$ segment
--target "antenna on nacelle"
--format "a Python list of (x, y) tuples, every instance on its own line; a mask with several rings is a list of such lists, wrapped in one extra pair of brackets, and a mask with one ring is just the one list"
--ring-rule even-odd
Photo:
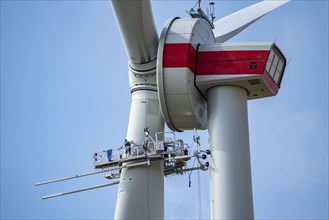
[(210, 14), (211, 20), (212, 25), (214, 22), (215, 17), (216, 19), (215, 14), (215, 6), (214, 8), (215, 2), (210, 2), (209, 5)]

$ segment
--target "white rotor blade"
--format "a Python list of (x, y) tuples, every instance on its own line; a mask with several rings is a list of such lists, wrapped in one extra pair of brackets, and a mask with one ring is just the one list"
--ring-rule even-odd
[(215, 28), (214, 33), (217, 43), (222, 43), (228, 40), (236, 35), (253, 23), (266, 14), (275, 9), (290, 1), (288, 0), (265, 0), (236, 12), (216, 21), (214, 24)]
[(156, 59), (157, 55), (158, 40), (158, 36), (153, 17), (151, 6), (149, 0), (111, 0), (112, 5), (125, 47), (131, 65), (148, 63)]

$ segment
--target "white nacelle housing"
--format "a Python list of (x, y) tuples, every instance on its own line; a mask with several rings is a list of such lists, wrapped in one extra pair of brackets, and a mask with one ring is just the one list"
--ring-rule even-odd
[(277, 46), (273, 43), (226, 43), (224, 44), (205, 45), (200, 46), (198, 53), (196, 84), (205, 96), (207, 96), (207, 90), (212, 87), (223, 85), (235, 85), (246, 89), (248, 93), (248, 99), (254, 99), (275, 96), (278, 92), (282, 79), (286, 64), (286, 60), (284, 56)]
[(213, 33), (210, 24), (204, 19), (173, 19), (168, 21), (161, 35), (158, 51), (157, 80), (160, 104), (163, 116), (168, 126), (171, 130), (178, 131), (188, 130), (196, 128), (199, 129), (207, 129), (207, 108), (206, 101), (196, 87), (195, 82), (196, 52), (198, 45), (203, 44), (214, 44), (215, 42)]
[(157, 76), (157, 81), (161, 112), (168, 126), (172, 130), (177, 131), (190, 130), (195, 128), (200, 129), (207, 129), (207, 90), (213, 87), (226, 85), (237, 86), (245, 89), (248, 95), (247, 99), (253, 99), (274, 96), (278, 93), (285, 68), (286, 60), (279, 48), (273, 43), (232, 43), (216, 44), (214, 36), (210, 25), (205, 19), (199, 18), (193, 18), (189, 19), (171, 19), (166, 25), (161, 35), (158, 51)]

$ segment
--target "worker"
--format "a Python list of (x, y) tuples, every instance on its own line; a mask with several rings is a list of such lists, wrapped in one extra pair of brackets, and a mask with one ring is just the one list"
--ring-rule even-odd
[(131, 143), (128, 141), (127, 140), (126, 138), (124, 142), (125, 150), (126, 155), (129, 155), (131, 151)]
[(110, 150), (107, 150), (107, 153), (108, 161), (111, 161), (112, 159), (112, 149), (108, 149)]

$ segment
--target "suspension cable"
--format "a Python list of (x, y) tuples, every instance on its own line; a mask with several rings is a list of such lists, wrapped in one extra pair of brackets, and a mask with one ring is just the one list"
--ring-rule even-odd
[[(191, 175), (193, 170), (191, 170), (188, 174), (189, 183), (189, 187), (191, 187)], [(191, 152), (193, 152), (194, 144), (194, 138), (193, 138), (191, 146)], [(194, 157), (192, 165), (192, 169), (193, 168), (195, 163), (196, 157)]]
[(196, 171), (198, 172), (198, 198), (199, 214), (199, 219), (201, 220), (202, 218), (202, 204), (201, 189), (201, 183), (200, 174), (200, 170)]
[[(201, 185), (200, 170), (198, 170), (198, 201), (199, 215), (199, 219), (201, 220), (202, 218), (202, 204), (201, 189)], [(201, 151), (200, 140), (198, 136), (197, 137), (197, 149), (199, 153)], [(196, 134), (197, 136), (197, 133)]]

